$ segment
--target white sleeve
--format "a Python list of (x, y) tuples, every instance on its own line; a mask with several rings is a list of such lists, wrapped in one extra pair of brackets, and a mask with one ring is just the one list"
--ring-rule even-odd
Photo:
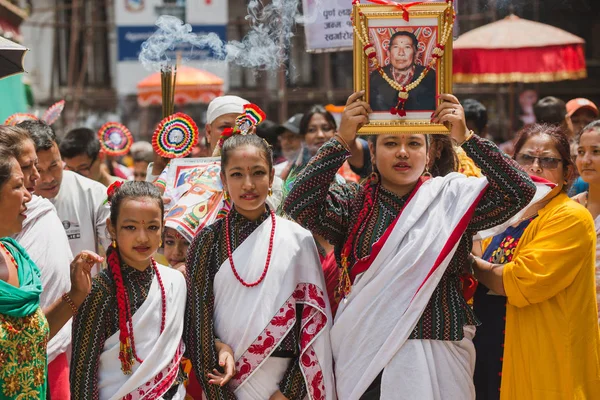
[[(25, 248), (32, 259), (40, 269), (43, 289), (40, 299), (40, 305), (43, 310), (52, 304), (71, 288), (70, 277), (70, 265), (73, 257), (67, 236), (62, 224), (56, 212), (52, 211), (46, 213), (35, 220), (34, 226), (26, 231), (17, 241)], [(71, 341), (71, 325), (70, 320), (50, 341), (47, 346), (48, 362), (52, 361), (57, 356), (66, 351)]]
[(94, 221), (98, 245), (102, 247), (105, 251), (111, 243), (110, 237), (106, 228), (106, 221), (110, 214), (110, 204), (106, 201), (107, 197), (103, 185), (100, 190), (95, 193), (94, 202), (95, 212)]

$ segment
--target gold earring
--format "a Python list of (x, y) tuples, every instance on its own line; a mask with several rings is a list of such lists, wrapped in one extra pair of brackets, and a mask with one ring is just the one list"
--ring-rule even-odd
[(272, 188), (270, 187), (269, 186), (268, 195), (268, 196), (272, 196), (273, 194)]
[(379, 183), (379, 174), (375, 171), (371, 173), (371, 178), (370, 178), (372, 183), (375, 184)]
[(224, 200), (229, 201), (230, 199), (228, 192), (225, 190), (224, 189), (223, 194)]
[(112, 242), (112, 247), (116, 249), (117, 248), (117, 244), (116, 240), (113, 239)]
[(423, 176), (428, 178), (432, 178), (432, 175), (429, 170), (428, 166), (426, 166), (426, 168), (423, 174)]
[(162, 238), (159, 243), (159, 247), (162, 247), (163, 245), (163, 243)]

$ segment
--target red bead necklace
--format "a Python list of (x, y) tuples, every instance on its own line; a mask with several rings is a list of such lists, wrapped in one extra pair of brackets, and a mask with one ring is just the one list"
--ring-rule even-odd
[[(152, 267), (155, 271), (161, 292), (162, 313), (161, 318), (161, 324), (160, 333), (162, 334), (164, 330), (165, 326), (166, 314), (166, 294), (160, 273), (157, 266), (156, 261), (152, 257)], [(128, 315), (127, 318), (127, 322), (129, 327), (132, 349), (133, 354), (136, 360), (141, 364), (143, 361), (138, 356), (136, 351), (133, 331), (133, 327), (131, 311), (129, 298), (126, 290), (125, 292), (126, 300), (128, 305), (127, 310)]]
[(10, 251), (8, 249), (5, 244), (0, 242), (0, 246), (3, 250), (8, 256), (10, 260), (17, 270), (18, 270), (18, 265), (14, 257)]
[(261, 275), (258, 280), (252, 283), (249, 283), (243, 280), (238, 273), (234, 265), (232, 254), (231, 242), (230, 233), (230, 212), (225, 219), (226, 241), (228, 256), (230, 263), (232, 271), (237, 280), (243, 285), (247, 287), (253, 287), (259, 285), (264, 279), (267, 273), (270, 263), (273, 246), (276, 222), (275, 214), (273, 210), (270, 210), (270, 214), (272, 222), (272, 226), (271, 231), (268, 252), (267, 257), (264, 269)]

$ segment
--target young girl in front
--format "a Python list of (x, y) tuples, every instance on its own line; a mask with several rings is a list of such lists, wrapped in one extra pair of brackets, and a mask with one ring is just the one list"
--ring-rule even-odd
[[(206, 397), (211, 400), (226, 399), (252, 400), (297, 399), (335, 399), (335, 393), (329, 333), (331, 318), (316, 246), (310, 233), (295, 223), (278, 217), (265, 203), (273, 181), (272, 150), (264, 140), (254, 135), (234, 135), (224, 141), (221, 153), (221, 176), (224, 188), (233, 205), (228, 215), (202, 230), (191, 244), (186, 265), (189, 284), (184, 337), (196, 375), (200, 380)], [(228, 385), (212, 385), (220, 374), (215, 340), (225, 342), (233, 349), (237, 373)]]
[(72, 397), (76, 399), (184, 399), (185, 393), (179, 366), (184, 348), (181, 341), (186, 297), (186, 283), (183, 273), (157, 264), (153, 257), (160, 245), (163, 227), (163, 202), (159, 190), (148, 182), (126, 182), (121, 186), (113, 184), (109, 189), (110, 217), (107, 221), (107, 227), (113, 242), (107, 252), (107, 269), (100, 272), (94, 279), (91, 292), (82, 305), (73, 322), (73, 353), (70, 376)]

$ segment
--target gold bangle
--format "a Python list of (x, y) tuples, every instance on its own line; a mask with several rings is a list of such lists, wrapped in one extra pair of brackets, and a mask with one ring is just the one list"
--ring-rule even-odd
[(68, 294), (69, 293), (64, 293), (62, 296), (62, 300), (69, 305), (72, 311), (73, 315), (76, 315), (78, 311), (78, 307), (75, 304), (71, 298)]
[(339, 134), (335, 134), (334, 136), (349, 152), (350, 150), (350, 148), (348, 144)]
[(471, 139), (474, 134), (474, 131), (470, 129), (465, 139), (459, 144), (458, 143), (459, 148), (461, 146), (469, 140)]

